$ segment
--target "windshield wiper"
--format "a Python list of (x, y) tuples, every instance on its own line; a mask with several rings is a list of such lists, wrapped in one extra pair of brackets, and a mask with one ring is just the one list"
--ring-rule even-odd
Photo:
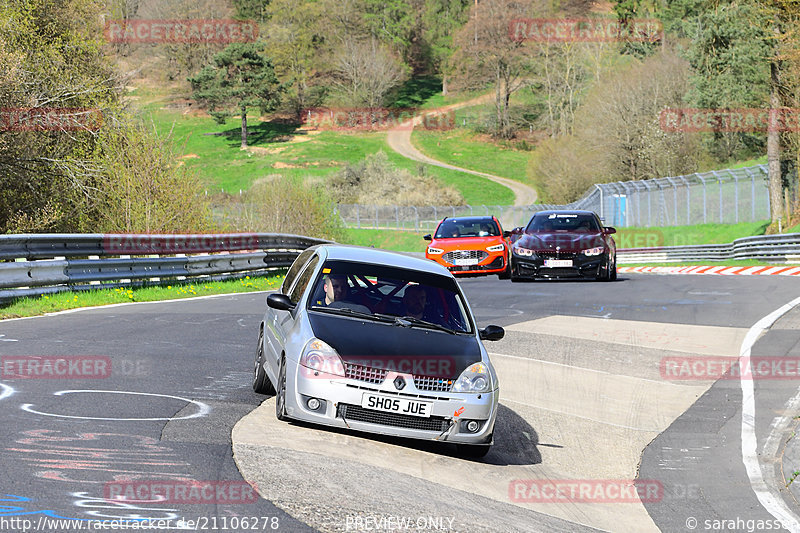
[(392, 320), (396, 317), (386, 315), (376, 314), (357, 311), (353, 309), (345, 307), (335, 307), (311, 306), (312, 310), (320, 311), (335, 314), (339, 314), (383, 321)]
[(415, 326), (434, 329), (455, 335), (460, 332), (435, 323), (409, 316), (404, 316), (402, 317), (394, 317), (395, 324), (400, 326), (407, 327)]

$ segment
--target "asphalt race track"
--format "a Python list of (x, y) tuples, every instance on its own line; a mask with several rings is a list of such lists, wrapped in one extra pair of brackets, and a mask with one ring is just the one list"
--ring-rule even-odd
[[(796, 280), (779, 276), (683, 276), (629, 274), (612, 283), (574, 282), (511, 283), (492, 277), (461, 280), (480, 325), (497, 324), (506, 328), (506, 338), (486, 345), (500, 376), (501, 405), (493, 449), (483, 460), (462, 459), (446, 444), (419, 443), (277, 422), (272, 399), (254, 394), (250, 388), (254, 350), (265, 301), (265, 293), (103, 307), (0, 323), (0, 419), (3, 474), (0, 485), (0, 531), (76, 531), (90, 520), (161, 520), (160, 529), (236, 531), (717, 531), (798, 530), (800, 489), (786, 483), (800, 466), (800, 447), (792, 443), (800, 402), (797, 376), (778, 375), (800, 357), (800, 309), (786, 309), (770, 323), (761, 320), (800, 295)], [(202, 483), (245, 490), (253, 482), (261, 498), (223, 490), (208, 498), (141, 496), (122, 500), (113, 496), (131, 487)], [(31, 357), (72, 356), (88, 361), (83, 377), (22, 378), (13, 371)], [(730, 371), (714, 374), (752, 345), (746, 354), (772, 362), (766, 374), (747, 380)]]

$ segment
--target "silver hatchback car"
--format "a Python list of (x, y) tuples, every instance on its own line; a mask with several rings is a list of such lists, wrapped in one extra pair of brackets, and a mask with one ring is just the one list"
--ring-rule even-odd
[(480, 457), (490, 451), (498, 406), (498, 380), (482, 341), (502, 339), (505, 330), (498, 326), (476, 327), (472, 312), (454, 277), (444, 267), (424, 259), (368, 248), (340, 245), (318, 245), (303, 251), (290, 267), (279, 293), (269, 294), (256, 352), (253, 388), (257, 393), (276, 394), (276, 416), (282, 420), (292, 419), (367, 432), (454, 443), (465, 456)]

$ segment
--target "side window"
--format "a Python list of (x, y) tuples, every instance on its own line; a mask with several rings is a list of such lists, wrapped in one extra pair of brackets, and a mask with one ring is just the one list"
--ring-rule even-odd
[(315, 256), (308, 264), (303, 271), (297, 278), (297, 281), (295, 285), (291, 290), (289, 297), (292, 302), (298, 302), (309, 283), (319, 260), (319, 256)]
[(300, 254), (292, 264), (289, 269), (281, 287), (281, 293), (287, 295), (294, 280), (300, 272), (303, 266), (307, 263), (314, 251), (310, 249), (307, 249)]

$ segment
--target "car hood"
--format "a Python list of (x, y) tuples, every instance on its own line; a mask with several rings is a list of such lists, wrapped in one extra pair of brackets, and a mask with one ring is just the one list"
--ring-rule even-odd
[(558, 246), (561, 252), (578, 252), (585, 249), (606, 246), (602, 233), (598, 232), (564, 233), (538, 233), (527, 233), (520, 237), (516, 244), (522, 247), (537, 251), (555, 251)]
[(326, 314), (322, 312), (309, 312), (308, 316), (314, 335), (334, 348), (344, 362), (408, 373), (455, 380), (469, 365), (482, 360), (480, 345), (474, 335), (457, 335), (415, 327), (402, 327), (391, 323), (363, 320)]

